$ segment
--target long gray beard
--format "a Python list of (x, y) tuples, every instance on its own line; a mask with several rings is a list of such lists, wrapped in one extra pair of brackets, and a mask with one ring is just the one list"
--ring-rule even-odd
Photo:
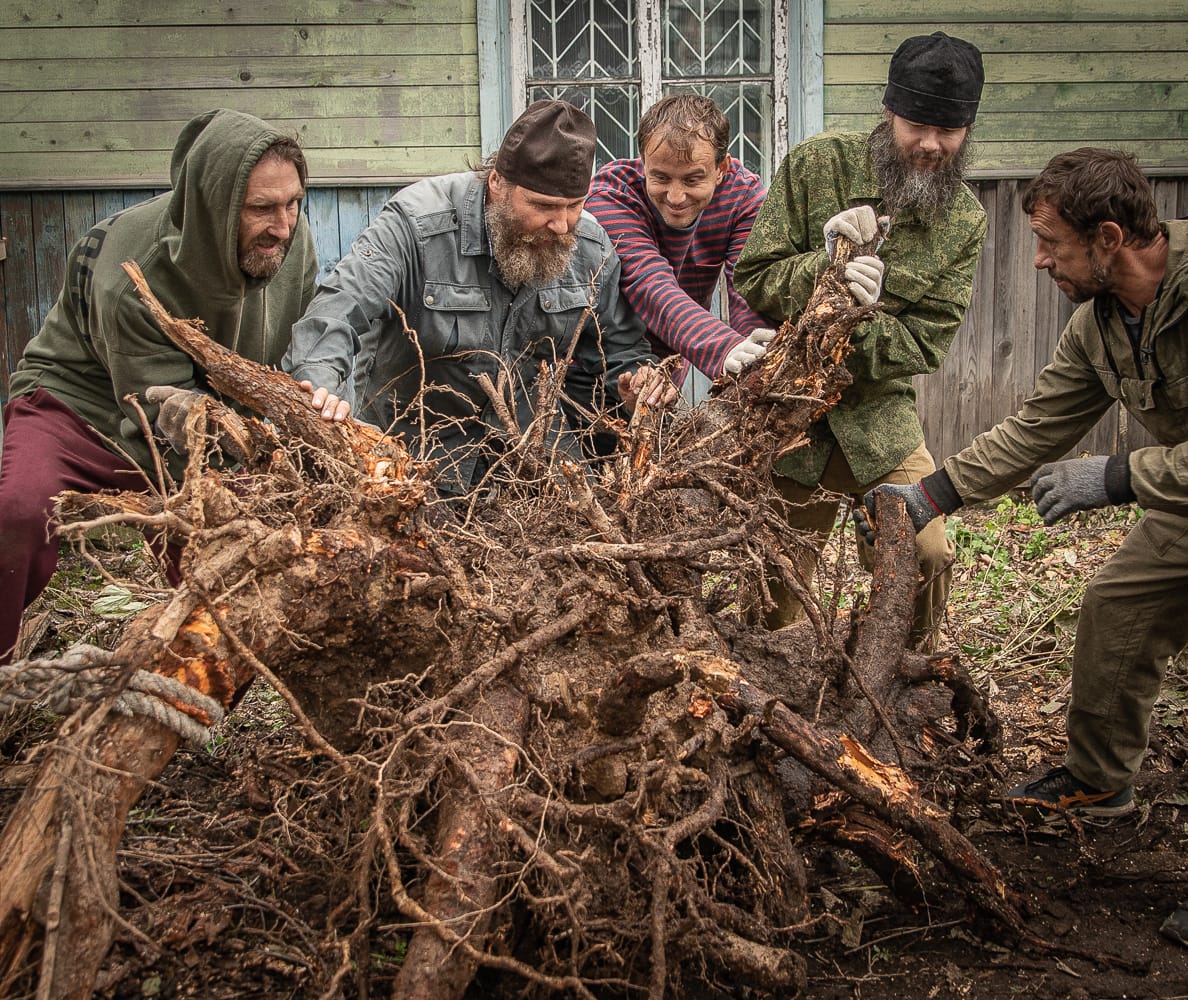
[(972, 147), (969, 133), (953, 157), (934, 170), (918, 170), (896, 145), (891, 121), (883, 120), (872, 130), (868, 143), (884, 209), (890, 215), (912, 210), (924, 219), (937, 218), (947, 208), (963, 182)]
[(537, 286), (559, 278), (568, 269), (576, 243), (576, 235), (571, 232), (560, 236), (549, 233), (540, 234), (527, 241), (515, 214), (501, 202), (489, 201), (486, 212), (488, 232), (493, 255), (504, 279), (511, 287), (526, 285)]

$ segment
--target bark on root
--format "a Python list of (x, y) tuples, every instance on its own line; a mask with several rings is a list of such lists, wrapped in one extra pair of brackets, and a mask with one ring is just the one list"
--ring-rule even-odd
[[(172, 674), (229, 707), (245, 680), (262, 674), (286, 694), (308, 742), (332, 763), (343, 801), (367, 808), (367, 824), (347, 823), (352, 872), (336, 886), (341, 937), (358, 942), (373, 924), (381, 897), (413, 930), (395, 996), (461, 996), (480, 967), (543, 993), (663, 995), (685, 977), (745, 970), (754, 987), (782, 997), (803, 989), (806, 972), (797, 934), (814, 921), (801, 843), (817, 825), (825, 836), (845, 809), (872, 817), (864, 848), (931, 888), (922, 857), (935, 859), (969, 900), (1014, 935), (1026, 934), (1013, 897), (999, 874), (918, 790), (909, 771), (922, 755), (896, 706), (906, 686), (940, 679), (954, 690), (967, 736), (992, 743), (994, 719), (950, 661), (914, 659), (903, 652), (916, 580), (912, 535), (901, 505), (879, 508), (882, 532), (869, 607), (845, 630), (836, 611), (812, 601), (804, 643), (780, 650), (752, 621), (768, 565), (791, 565), (796, 539), (783, 523), (769, 482), (773, 458), (795, 447), (850, 380), (844, 366), (850, 331), (870, 311), (854, 306), (836, 267), (825, 274), (801, 324), (784, 324), (762, 363), (719, 384), (709, 404), (671, 417), (641, 407), (628, 422), (604, 415), (621, 440), (615, 457), (582, 465), (549, 449), (537, 425), (518, 428), (506, 399), (510, 376), (485, 383), (504, 418), (494, 457), (516, 455), (515, 476), (497, 459), (482, 486), (461, 503), (442, 503), (433, 490), (433, 468), (370, 426), (322, 423), (288, 376), (249, 364), (210, 343), (193, 324), (168, 317), (129, 268), (164, 331), (202, 364), (214, 389), (271, 421), (244, 418), (214, 400), (192, 416), (189, 465), (182, 487), (145, 507), (143, 496), (66, 498), (62, 510), (89, 517), (155, 518), (186, 541), (181, 588), (133, 625), (113, 662)], [(0, 982), (18, 979), (33, 949), (41, 949), (47, 997), (85, 996), (109, 942), (114, 853), (130, 804), (167, 761), (178, 740), (141, 717), (109, 721), (99, 706), (66, 725), (0, 838)], [(61, 874), (78, 905), (51, 927), (35, 900)], [(63, 776), (112, 802), (82, 825)], [(349, 971), (344, 945), (321, 984), (332, 996)], [(49, 963), (55, 941), (85, 939), (89, 947)], [(555, 407), (564, 382), (536, 395), (540, 406)], [(211, 463), (218, 447), (242, 463), (235, 471)], [(890, 761), (867, 747), (890, 743)], [(724, 591), (740, 606), (721, 612)]]

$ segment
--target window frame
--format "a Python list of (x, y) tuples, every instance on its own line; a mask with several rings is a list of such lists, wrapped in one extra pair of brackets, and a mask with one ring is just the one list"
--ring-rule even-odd
[[(771, 111), (771, 162), (763, 173), (768, 180), (792, 144), (823, 129), (823, 0), (773, 0), (772, 61), (773, 93), (780, 95)], [(495, 150), (508, 127), (527, 105), (528, 27), (527, 0), (477, 0), (481, 138), (484, 155)], [(633, 0), (637, 7), (637, 40), (640, 68), (640, 109), (645, 109), (662, 96), (662, 39), (664, 0)], [(780, 80), (787, 81), (786, 89), (779, 90)]]

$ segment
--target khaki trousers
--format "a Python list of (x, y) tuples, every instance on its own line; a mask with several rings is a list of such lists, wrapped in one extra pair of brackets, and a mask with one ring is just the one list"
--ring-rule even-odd
[[(912, 484), (935, 470), (936, 466), (926, 446), (922, 443), (895, 468), (873, 482), (857, 483), (840, 447), (834, 448), (817, 489), (809, 489), (786, 477), (773, 476), (773, 483), (787, 502), (794, 506), (787, 514), (788, 524), (799, 530), (818, 533), (824, 539), (833, 528), (840, 503), (838, 494), (847, 496), (857, 505), (865, 493), (881, 483)], [(922, 577), (917, 595), (910, 643), (926, 650), (934, 648), (938, 628), (944, 612), (951, 584), (954, 547), (944, 534), (944, 518), (936, 518), (917, 535), (916, 546)], [(768, 585), (777, 608), (766, 616), (767, 627), (774, 629), (795, 621), (803, 612), (800, 603), (777, 578), (769, 578)], [(868, 570), (873, 566), (873, 549), (858, 535), (857, 541), (860, 564)], [(801, 565), (805, 578), (810, 576), (817, 560), (814, 553), (808, 565)]]
[(1077, 777), (1100, 790), (1115, 791), (1131, 783), (1139, 769), (1148, 744), (1150, 719), (1169, 661), (1188, 646), (1188, 518), (1151, 510), (1140, 520), (1117, 551), (1089, 583), (1079, 614), (1072, 670), (1072, 693), (1067, 719), (1067, 766)]

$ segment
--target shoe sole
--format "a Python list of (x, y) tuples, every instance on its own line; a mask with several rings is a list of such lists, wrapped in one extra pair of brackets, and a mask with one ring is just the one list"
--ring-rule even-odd
[(1004, 805), (1021, 815), (1044, 822), (1063, 819), (1066, 814), (1076, 817), (1103, 818), (1113, 819), (1132, 813), (1136, 807), (1133, 799), (1123, 804), (1115, 806), (1070, 804), (1062, 806), (1039, 799), (1013, 798), (1004, 800)]

